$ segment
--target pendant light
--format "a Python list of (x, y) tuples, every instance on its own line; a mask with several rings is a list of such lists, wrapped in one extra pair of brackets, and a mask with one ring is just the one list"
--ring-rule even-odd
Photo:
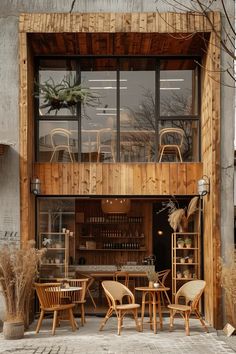
[(101, 206), (103, 213), (126, 214), (128, 213), (130, 209), (131, 203), (130, 199), (122, 198), (106, 198), (101, 200)]

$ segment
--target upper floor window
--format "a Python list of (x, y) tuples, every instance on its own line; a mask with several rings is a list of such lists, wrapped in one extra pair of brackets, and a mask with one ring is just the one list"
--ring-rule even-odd
[(136, 162), (199, 161), (199, 132), (198, 69), (193, 59), (161, 59), (150, 57), (120, 57), (116, 58), (102, 57), (80, 57), (75, 59), (41, 58), (38, 63), (37, 78), (41, 93), (36, 97), (37, 147), (37, 160), (43, 162)]

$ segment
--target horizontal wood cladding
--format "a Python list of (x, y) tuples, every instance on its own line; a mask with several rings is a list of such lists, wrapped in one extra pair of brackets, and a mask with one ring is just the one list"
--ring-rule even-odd
[(212, 31), (212, 23), (217, 31), (220, 27), (220, 12), (209, 12), (209, 22), (205, 16), (195, 13), (150, 13), (146, 12), (144, 13), (77, 13), (73, 14), (57, 13), (27, 13), (21, 14), (19, 21), (19, 26), (20, 32), (42, 32), (46, 33), (67, 32), (126, 32), (154, 32), (165, 33), (208, 32)]
[(34, 175), (39, 177), (41, 184), (41, 194), (44, 195), (192, 195), (197, 194), (197, 181), (202, 175), (202, 163), (163, 163), (157, 164), (153, 163), (145, 164), (109, 164), (83, 163), (79, 164), (73, 163), (35, 163), (34, 168)]

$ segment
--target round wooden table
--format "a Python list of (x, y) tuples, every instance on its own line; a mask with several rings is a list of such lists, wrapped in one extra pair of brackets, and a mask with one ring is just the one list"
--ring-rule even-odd
[[(161, 298), (160, 296), (162, 291), (167, 291), (171, 289), (169, 288), (159, 286), (161, 287), (156, 288), (146, 287), (136, 287), (135, 290), (143, 292), (142, 293), (142, 297), (141, 318), (141, 328), (143, 331), (143, 322), (145, 310), (145, 305), (148, 304), (149, 306), (150, 326), (151, 330), (153, 325), (153, 330), (156, 335), (157, 331), (157, 321), (156, 316), (158, 310), (159, 318), (160, 329), (162, 329), (163, 325), (162, 319), (161, 302)], [(146, 300), (146, 295), (148, 295), (148, 300)]]

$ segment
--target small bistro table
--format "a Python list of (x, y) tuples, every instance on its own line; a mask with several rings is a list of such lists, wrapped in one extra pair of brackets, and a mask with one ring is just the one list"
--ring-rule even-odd
[[(143, 292), (142, 293), (142, 297), (141, 318), (141, 328), (143, 332), (143, 324), (145, 309), (145, 305), (148, 304), (149, 306), (150, 327), (152, 330), (152, 326), (155, 334), (157, 333), (157, 318), (156, 320), (157, 311), (158, 309), (159, 321), (160, 328), (161, 330), (163, 326), (162, 317), (161, 302), (161, 298), (160, 296), (162, 291), (166, 291), (170, 290), (170, 288), (160, 286), (160, 287), (156, 288), (152, 287), (136, 287), (135, 290)], [(146, 299), (146, 295), (148, 295), (150, 299), (146, 300)]]

